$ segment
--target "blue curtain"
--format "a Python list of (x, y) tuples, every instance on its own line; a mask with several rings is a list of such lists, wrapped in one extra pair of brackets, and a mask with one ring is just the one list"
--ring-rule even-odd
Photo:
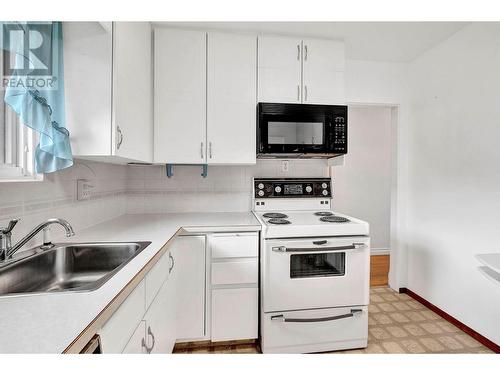
[[(73, 165), (73, 161), (68, 131), (65, 126), (63, 45), (62, 24), (58, 22), (41, 23), (30, 22), (7, 23), (3, 22), (3, 48), (11, 54), (11, 62), (15, 58), (14, 67), (7, 76), (8, 80), (4, 100), (18, 115), (21, 123), (31, 128), (39, 133), (39, 142), (35, 151), (35, 169), (37, 173), (49, 173), (69, 167)], [(17, 38), (9, 37), (17, 34)]]

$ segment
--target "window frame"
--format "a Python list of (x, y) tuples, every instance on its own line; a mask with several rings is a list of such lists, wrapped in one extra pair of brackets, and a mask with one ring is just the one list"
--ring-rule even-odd
[(36, 174), (35, 169), (34, 153), (38, 140), (38, 134), (30, 128), (21, 124), (17, 115), (4, 101), (5, 90), (3, 88), (3, 62), (4, 56), (3, 51), (0, 47), (0, 75), (2, 79), (2, 86), (0, 92), (0, 131), (3, 135), (0, 139), (0, 182), (43, 181), (43, 174)]

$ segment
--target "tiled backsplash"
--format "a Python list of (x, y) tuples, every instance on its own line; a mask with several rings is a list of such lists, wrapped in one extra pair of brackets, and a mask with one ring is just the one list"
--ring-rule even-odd
[[(232, 211), (247, 211), (251, 210), (252, 177), (327, 177), (329, 172), (325, 160), (289, 160), (289, 172), (283, 172), (281, 160), (259, 160), (255, 166), (223, 166), (209, 167), (206, 179), (201, 176), (201, 167), (193, 166), (175, 166), (173, 177), (167, 178), (164, 166), (125, 166), (91, 162), (77, 160), (74, 166), (60, 172), (46, 175), (43, 182), (0, 183), (0, 226), (4, 226), (10, 218), (22, 218), (13, 232), (13, 241), (16, 241), (39, 223), (51, 217), (60, 217), (69, 221), (77, 232), (85, 228), (127, 213), (211, 212)], [(85, 201), (77, 201), (77, 179), (87, 179), (94, 187), (93, 198)], [(64, 233), (62, 228), (54, 226), (51, 235), (56, 239), (63, 237)], [(41, 242), (41, 234), (25, 246), (30, 247)]]
[[(4, 226), (12, 218), (21, 218), (13, 232), (12, 240), (16, 241), (41, 222), (52, 217), (59, 217), (69, 220), (76, 232), (90, 226), (126, 213), (126, 189), (127, 167), (123, 166), (83, 161), (78, 160), (73, 167), (59, 172), (45, 175), (43, 181), (34, 182), (0, 183), (0, 226)], [(88, 179), (94, 187), (94, 195), (90, 200), (82, 201), (76, 201), (77, 179)], [(63, 229), (53, 225), (51, 232), (54, 238), (61, 238), (64, 233)], [(28, 243), (25, 247), (30, 247), (42, 240), (39, 234), (35, 239)]]
[(193, 166), (175, 166), (173, 172), (173, 177), (167, 178), (164, 166), (132, 166), (128, 168), (127, 189), (128, 194), (127, 209), (128, 213), (204, 212), (216, 212), (247, 211), (251, 210), (252, 186), (252, 177), (328, 177), (329, 171), (325, 160), (289, 160), (289, 172), (283, 172), (281, 160), (259, 160), (255, 166), (212, 166), (208, 168), (208, 175), (205, 179), (201, 175), (201, 167)]

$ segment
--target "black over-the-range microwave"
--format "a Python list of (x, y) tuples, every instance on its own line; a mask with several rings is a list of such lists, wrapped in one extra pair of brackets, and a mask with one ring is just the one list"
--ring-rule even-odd
[(347, 106), (337, 105), (296, 104), (274, 103), (258, 103), (257, 112), (257, 157), (262, 158), (329, 158), (347, 153)]

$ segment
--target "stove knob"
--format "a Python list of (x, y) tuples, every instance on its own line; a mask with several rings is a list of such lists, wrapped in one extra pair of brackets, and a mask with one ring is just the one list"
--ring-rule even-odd
[(263, 183), (259, 183), (258, 185), (258, 189), (264, 189), (264, 184)]
[(259, 190), (258, 193), (258, 195), (262, 197), (263, 195), (264, 197), (264, 191), (263, 190)]
[(312, 187), (308, 185), (305, 189), (307, 193), (313, 192), (312, 191)]
[(328, 187), (327, 183), (322, 183), (321, 187), (324, 189), (326, 189)]
[(323, 190), (322, 193), (324, 196), (328, 195), (328, 191), (327, 190)]
[(281, 188), (280, 186), (276, 186), (274, 190), (275, 190), (276, 193), (280, 193), (282, 189)]

